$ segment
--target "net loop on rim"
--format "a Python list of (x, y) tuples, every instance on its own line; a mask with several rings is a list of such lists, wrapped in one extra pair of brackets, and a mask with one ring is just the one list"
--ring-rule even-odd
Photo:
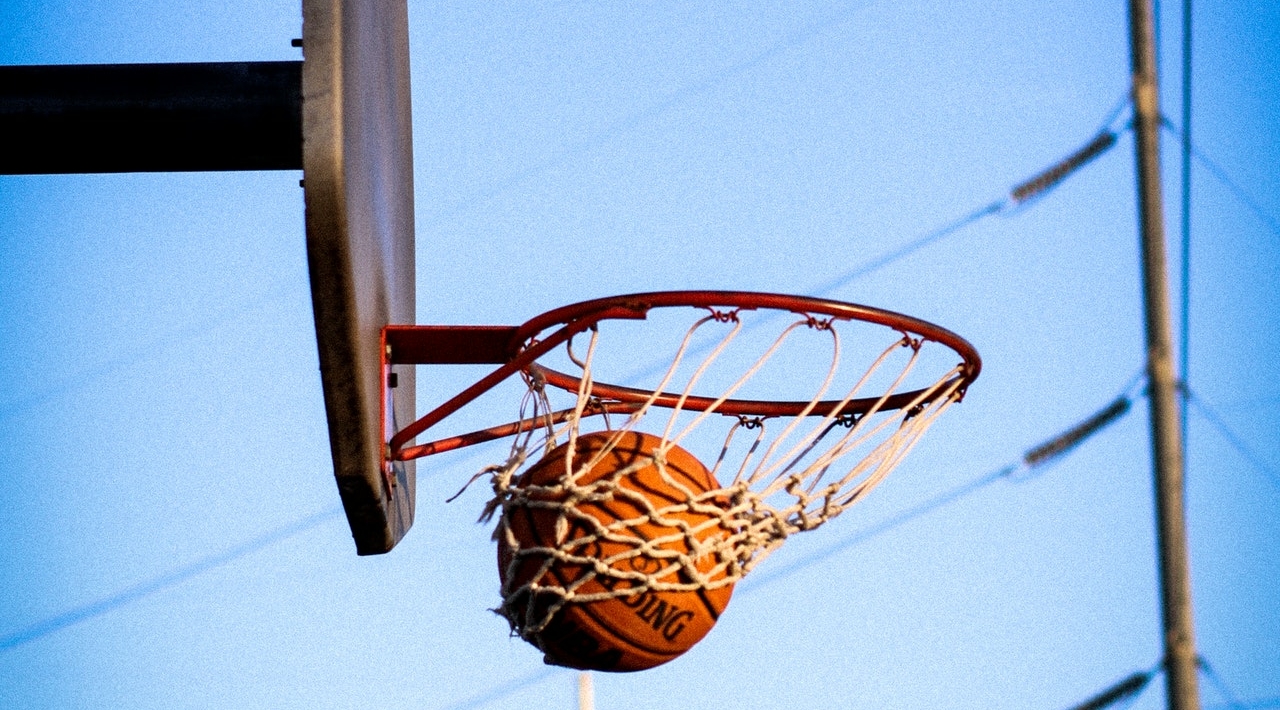
[[(797, 297), (779, 303), (748, 301), (729, 294), (725, 302), (691, 298), (657, 306), (693, 306), (703, 311), (666, 356), (656, 384), (639, 388), (599, 383), (595, 374), (602, 334), (597, 322), (576, 332), (588, 336), (585, 348), (575, 349), (573, 334), (563, 344), (570, 373), (532, 362), (524, 370), (528, 392), (520, 404), (520, 431), (505, 462), (488, 467), (494, 496), (485, 506), (482, 522), (500, 513), (494, 536), (507, 552), (499, 611), (517, 634), (533, 642), (563, 606), (665, 591), (692, 592), (721, 589), (737, 583), (791, 535), (819, 528), (870, 492), (901, 462), (939, 415), (961, 398), (981, 367), (975, 351), (956, 335), (921, 321), (860, 306)], [(813, 343), (798, 347), (791, 341), (805, 332), (823, 336), (830, 357), (809, 398), (792, 402), (733, 398), (758, 380), (780, 352), (813, 354)], [(629, 433), (647, 432), (658, 442), (643, 456), (602, 476), (596, 469)], [(716, 484), (709, 490), (698, 489), (668, 463), (674, 449), (697, 450)], [(888, 335), (855, 372), (844, 361), (842, 329), (863, 326), (854, 343), (865, 349), (864, 330)], [(518, 536), (511, 522), (523, 510), (554, 516), (554, 536), (539, 543)], [(926, 351), (944, 348), (963, 360), (934, 377), (916, 372)], [(668, 489), (662, 496), (644, 494), (627, 484), (628, 477), (651, 466)], [(534, 482), (518, 474), (537, 450), (539, 459), (556, 453), (553, 478)], [(735, 351), (739, 339), (771, 323), (778, 329), (753, 358)], [(637, 513), (603, 520), (599, 509), (616, 500)], [(576, 457), (578, 440), (589, 434), (605, 443)], [(572, 399), (572, 406), (554, 412), (550, 395), (559, 390)], [(708, 380), (721, 391), (714, 397), (694, 393)], [(724, 326), (709, 339), (702, 337), (703, 329)]]

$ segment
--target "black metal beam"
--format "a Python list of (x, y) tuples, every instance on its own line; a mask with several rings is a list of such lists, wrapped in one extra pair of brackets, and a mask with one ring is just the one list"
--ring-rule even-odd
[(301, 87), (301, 61), (267, 62), (17, 66), (0, 67), (0, 174), (100, 173), (258, 170), (300, 170), (302, 166)]

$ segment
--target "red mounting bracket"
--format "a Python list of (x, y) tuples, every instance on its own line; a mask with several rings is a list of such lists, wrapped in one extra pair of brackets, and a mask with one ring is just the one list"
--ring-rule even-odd
[[(384, 451), (384, 469), (394, 462), (416, 457), (403, 455), (404, 444), (418, 434), (459, 409), (480, 392), (464, 399), (460, 395), (400, 431), (392, 416), (394, 391), (398, 384), (392, 365), (402, 364), (505, 364), (514, 358), (519, 345), (516, 326), (443, 326), (391, 325), (383, 328), (381, 353), (382, 379), (381, 416)], [(417, 453), (418, 457), (464, 445), (460, 443), (451, 447)]]

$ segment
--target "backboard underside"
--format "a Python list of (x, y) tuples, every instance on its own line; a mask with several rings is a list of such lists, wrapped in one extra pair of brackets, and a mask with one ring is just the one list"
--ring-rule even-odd
[[(407, 13), (405, 0), (303, 0), (303, 158), (307, 248), (323, 391), (335, 476), (358, 554), (381, 554), (395, 546), (414, 522), (415, 471), (411, 461), (383, 471), (385, 445), (382, 393), (381, 334), (385, 325), (415, 323), (415, 290), (413, 192)], [(398, 384), (385, 416), (402, 423), (414, 419), (414, 374), (412, 366), (397, 366)]]

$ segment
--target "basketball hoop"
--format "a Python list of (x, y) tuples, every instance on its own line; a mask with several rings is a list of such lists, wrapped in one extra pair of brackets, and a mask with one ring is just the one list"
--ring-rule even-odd
[[(388, 465), (503, 437), (515, 437), (506, 459), (486, 468), (494, 491), (481, 520), (497, 515), (503, 613), (516, 633), (546, 651), (550, 662), (611, 671), (628, 668), (561, 654), (563, 630), (550, 626), (563, 607), (622, 600), (622, 607), (638, 605), (651, 594), (720, 594), (726, 603), (733, 586), (793, 533), (815, 529), (864, 496), (897, 465), (944, 410), (961, 399), (982, 368), (976, 349), (953, 332), (916, 318), (866, 306), (808, 297), (742, 292), (680, 291), (601, 298), (553, 310), (518, 326), (393, 326), (384, 331), (386, 363), (494, 363), (499, 367), (416, 422), (386, 438)], [(526, 384), (515, 422), (413, 446), (411, 440), (516, 373)], [(669, 461), (692, 457), (710, 463), (708, 484), (689, 487), (671, 471)], [(627, 375), (628, 385), (597, 376), (651, 357), (657, 366)], [(628, 465), (600, 469), (621, 442), (629, 442)], [(643, 473), (656, 498), (645, 502), (634, 479)], [(520, 475), (533, 454), (541, 461)], [(778, 397), (800, 389), (804, 398)]]
[(840, 400), (803, 401), (775, 399), (732, 399), (663, 392), (593, 381), (587, 403), (580, 412), (566, 410), (542, 415), (560, 423), (570, 418), (611, 413), (630, 414), (642, 408), (658, 407), (715, 412), (740, 417), (855, 416), (914, 407), (936, 400), (945, 388), (958, 401), (981, 370), (981, 359), (971, 344), (951, 331), (913, 317), (873, 307), (811, 297), (749, 292), (707, 291), (672, 291), (616, 296), (577, 303), (544, 313), (519, 326), (389, 326), (384, 329), (384, 370), (393, 364), (501, 364), (499, 368), (402, 430), (386, 433), (388, 461), (411, 460), (525, 432), (535, 424), (527, 419), (414, 446), (409, 442), (508, 378), (519, 372), (570, 392), (578, 391), (583, 378), (544, 367), (536, 361), (606, 320), (644, 320), (653, 309), (692, 308), (709, 313), (712, 320), (735, 321), (742, 312), (765, 311), (806, 317), (811, 327), (826, 329), (839, 322), (857, 322), (880, 325), (902, 336), (902, 345), (919, 349), (924, 343), (939, 343), (960, 357), (963, 362), (945, 376), (946, 387), (937, 382), (914, 390)]

